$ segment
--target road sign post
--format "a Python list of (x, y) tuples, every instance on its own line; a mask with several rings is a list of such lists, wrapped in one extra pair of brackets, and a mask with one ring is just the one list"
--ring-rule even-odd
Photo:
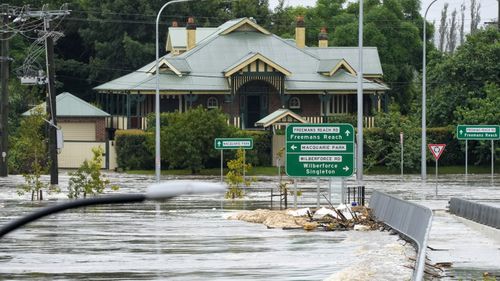
[(291, 124), (286, 127), (286, 172), (288, 176), (295, 177), (347, 177), (353, 175), (354, 165), (354, 129), (352, 125), (348, 124), (323, 124)]
[(440, 157), (444, 151), (446, 144), (428, 144), (428, 147), (435, 159), (435, 192), (437, 198), (438, 192), (438, 161)]
[[(251, 138), (216, 138), (214, 141), (214, 148), (217, 150), (221, 150), (221, 182), (223, 182), (223, 150), (237, 149), (241, 149), (245, 150), (249, 149), (253, 149), (253, 139)], [(244, 150), (243, 176), (243, 180), (245, 180), (245, 152)]]
[(466, 140), (465, 159), (465, 174), (467, 177), (468, 171), (468, 140), (491, 140), (491, 174), (492, 180), (494, 175), (494, 140), (500, 140), (500, 125), (458, 125), (456, 135), (458, 140)]
[(403, 180), (404, 166), (404, 137), (403, 132), (400, 132), (400, 138), (401, 154), (401, 180)]

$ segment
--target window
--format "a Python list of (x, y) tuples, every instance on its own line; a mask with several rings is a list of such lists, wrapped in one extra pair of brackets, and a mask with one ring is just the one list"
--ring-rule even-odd
[(299, 109), (301, 108), (300, 99), (297, 97), (292, 97), (291, 99), (290, 97), (289, 104), (289, 108), (292, 109)]
[(214, 97), (209, 97), (207, 101), (207, 108), (210, 109), (218, 108), (218, 99)]

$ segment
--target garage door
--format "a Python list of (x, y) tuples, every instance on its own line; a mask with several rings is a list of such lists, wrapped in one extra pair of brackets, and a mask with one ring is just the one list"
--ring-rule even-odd
[(83, 123), (57, 123), (62, 128), (63, 136), (65, 141), (96, 141), (96, 130), (94, 122), (88, 122)]
[[(95, 147), (100, 146), (105, 150), (105, 142), (65, 142), (64, 147), (58, 156), (58, 160), (59, 168), (77, 168), (86, 160), (91, 160), (93, 157), (92, 148)], [(105, 161), (103, 158), (103, 163), (101, 168), (105, 168)]]

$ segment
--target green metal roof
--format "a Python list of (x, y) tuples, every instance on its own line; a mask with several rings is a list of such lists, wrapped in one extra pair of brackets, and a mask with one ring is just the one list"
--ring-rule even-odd
[[(311, 47), (306, 47), (305, 49), (312, 54), (323, 60), (335, 59), (338, 60), (343, 59), (351, 65), (357, 72), (359, 66), (358, 47), (329, 47), (325, 48)], [(363, 75), (383, 75), (383, 73), (377, 48), (375, 47), (363, 47)]]
[[(187, 33), (185, 27), (169, 27), (168, 30), (169, 33), (167, 39), (167, 45), (170, 43), (173, 48), (186, 48), (187, 40)], [(197, 44), (218, 30), (218, 28), (214, 28), (198, 27), (196, 30), (196, 44)]]
[[(59, 94), (56, 98), (56, 112), (57, 117), (107, 117), (111, 115), (87, 102), (67, 92)], [(24, 116), (28, 116), (32, 114), (34, 108), (27, 111), (22, 114)], [(44, 113), (46, 109), (46, 104), (45, 102), (35, 107), (36, 108), (42, 107)]]
[[(261, 126), (265, 128), (270, 126), (283, 119), (283, 118), (290, 117), (297, 122), (293, 122), (295, 123), (307, 123), (307, 121), (302, 118), (302, 117), (288, 109), (279, 109), (261, 119), (254, 124), (257, 126)], [(291, 122), (286, 122), (289, 123), (293, 123)]]
[[(340, 69), (331, 77), (317, 73), (318, 69), (326, 68), (336, 61), (343, 59), (356, 70), (357, 64), (357, 48), (334, 47), (330, 48), (298, 48), (284, 39), (272, 34), (265, 34), (257, 31), (239, 30), (223, 35), (221, 34), (246, 18), (229, 21), (218, 27), (217, 30), (202, 40), (192, 49), (177, 56), (167, 55), (163, 57), (180, 71), (189, 73), (179, 77), (173, 73), (160, 72), (160, 90), (172, 92), (205, 91), (215, 91), (230, 92), (228, 79), (224, 77), (224, 71), (251, 54), (258, 53), (291, 72), (285, 79), (285, 91), (299, 91), (303, 90), (326, 91), (357, 91), (357, 78)], [(154, 73), (147, 72), (154, 67), (155, 61), (136, 71), (119, 78), (95, 87), (96, 91), (129, 91), (133, 93), (143, 91), (154, 91), (156, 86)], [(364, 47), (365, 69), (364, 74), (383, 75), (377, 49), (370, 47)], [(364, 91), (383, 91), (389, 89), (386, 85), (364, 79)]]

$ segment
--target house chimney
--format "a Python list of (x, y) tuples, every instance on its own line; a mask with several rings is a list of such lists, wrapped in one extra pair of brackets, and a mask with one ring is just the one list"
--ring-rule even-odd
[(318, 47), (323, 48), (327, 48), (328, 46), (328, 35), (326, 29), (326, 27), (322, 27), (320, 32), (318, 36)]
[(196, 25), (193, 17), (189, 17), (188, 20), (186, 27), (187, 37), (187, 50), (189, 50), (195, 47), (196, 43)]
[(298, 16), (296, 20), (296, 24), (295, 35), (296, 46), (299, 48), (304, 48), (305, 46), (305, 28), (304, 17), (302, 16)]
[(175, 20), (173, 20), (171, 24), (171, 27), (178, 27), (178, 22)]

